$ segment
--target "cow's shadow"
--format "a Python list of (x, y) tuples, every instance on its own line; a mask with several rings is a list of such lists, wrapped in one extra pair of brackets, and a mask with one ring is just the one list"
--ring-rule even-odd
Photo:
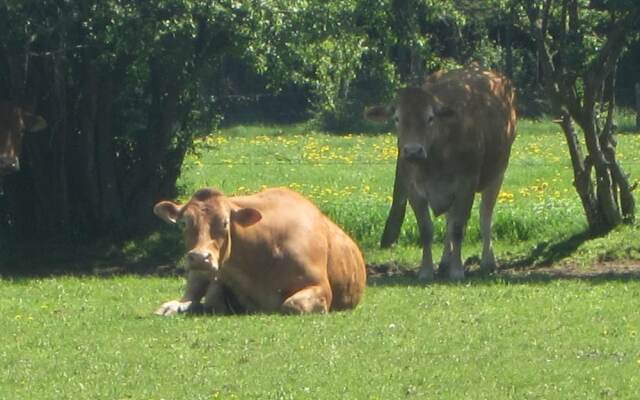
[(586, 232), (581, 232), (566, 238), (551, 242), (547, 241), (539, 243), (528, 253), (514, 258), (499, 261), (500, 265), (495, 272), (487, 273), (480, 270), (478, 266), (480, 260), (476, 255), (465, 260), (466, 278), (461, 282), (452, 282), (443, 274), (437, 273), (435, 281), (426, 283), (418, 280), (416, 269), (391, 262), (378, 265), (367, 265), (369, 286), (411, 286), (438, 285), (486, 285), (498, 282), (523, 283), (545, 283), (561, 279), (570, 280), (584, 280), (596, 283), (612, 281), (619, 281), (640, 280), (640, 261), (635, 263), (623, 262), (618, 263), (604, 262), (587, 271), (569, 263), (564, 267), (557, 267), (558, 263), (565, 261), (584, 243), (599, 236)]

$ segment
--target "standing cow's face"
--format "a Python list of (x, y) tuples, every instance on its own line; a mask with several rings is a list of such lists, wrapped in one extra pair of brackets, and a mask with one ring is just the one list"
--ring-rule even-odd
[(257, 223), (262, 217), (259, 211), (252, 208), (233, 209), (228, 199), (221, 192), (211, 189), (201, 189), (195, 193), (191, 200), (186, 204), (181, 206), (169, 201), (162, 201), (155, 205), (154, 213), (163, 220), (171, 224), (177, 224), (182, 228), (187, 252), (187, 262), (189, 270), (217, 271), (229, 257), (231, 250), (231, 234), (234, 224), (246, 227)]
[(399, 92), (396, 103), (391, 106), (379, 106), (371, 108), (366, 112), (366, 117), (377, 122), (384, 122), (392, 117), (395, 123), (398, 137), (398, 146), (400, 157), (411, 162), (418, 162), (427, 160), (435, 142), (446, 133), (446, 126), (453, 114), (453, 110), (440, 103), (425, 90), (418, 88), (406, 88)]
[(32, 132), (39, 131), (46, 128), (46, 123), (43, 118), (34, 115), (10, 104), (6, 102), (0, 102), (0, 175), (4, 175), (19, 171), (20, 167), (19, 158), (21, 152), (23, 135), (26, 132)]

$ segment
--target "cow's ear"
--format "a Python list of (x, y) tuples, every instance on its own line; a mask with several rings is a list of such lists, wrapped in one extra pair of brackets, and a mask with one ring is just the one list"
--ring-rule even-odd
[(154, 206), (153, 210), (154, 214), (164, 221), (170, 224), (175, 224), (179, 216), (182, 206), (176, 204), (169, 201), (161, 201)]
[(393, 115), (395, 111), (392, 106), (382, 106), (375, 106), (365, 109), (365, 118), (375, 122), (383, 123), (389, 120)]
[(47, 127), (46, 121), (41, 117), (33, 114), (29, 112), (22, 112), (22, 118), (26, 133), (27, 132), (35, 132), (43, 130)]
[(454, 109), (448, 106), (444, 105), (440, 105), (436, 107), (435, 106), (434, 113), (435, 115), (440, 118), (446, 118), (453, 117), (456, 113)]
[(247, 227), (255, 224), (262, 219), (262, 214), (257, 210), (253, 208), (241, 208), (243, 209), (233, 210), (231, 216), (233, 221), (244, 227)]

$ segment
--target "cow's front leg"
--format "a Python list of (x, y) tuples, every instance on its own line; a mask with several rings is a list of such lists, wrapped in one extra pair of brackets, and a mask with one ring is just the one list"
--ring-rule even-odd
[(203, 311), (207, 313), (218, 314), (230, 314), (234, 312), (234, 310), (229, 309), (225, 296), (225, 289), (218, 279), (212, 279), (206, 291), (203, 301)]
[(434, 277), (434, 273), (432, 253), (433, 225), (429, 209), (428, 202), (424, 199), (413, 194), (409, 199), (409, 200), (417, 221), (421, 240), (423, 248), (421, 264), (418, 274), (418, 279), (425, 281), (433, 281)]
[(297, 314), (320, 313), (328, 313), (331, 302), (331, 293), (328, 289), (318, 285), (314, 285), (301, 290), (288, 297), (283, 303), (281, 307), (281, 311), (286, 314)]
[(192, 301), (172, 300), (164, 303), (154, 312), (154, 314), (164, 316), (168, 316), (186, 312), (191, 311), (192, 307)]
[(459, 194), (455, 200), (451, 210), (447, 214), (447, 237), (450, 244), (451, 252), (449, 258), (449, 278), (452, 280), (463, 280), (465, 275), (464, 266), (462, 262), (461, 249), (462, 244), (467, 221), (468, 221), (473, 203), (474, 193), (472, 189), (466, 192), (468, 193)]
[(212, 279), (211, 273), (203, 271), (189, 271), (187, 277), (185, 292), (182, 299), (169, 301), (162, 304), (155, 312), (156, 315), (168, 316), (182, 313), (199, 311), (201, 308), (200, 301), (206, 292)]

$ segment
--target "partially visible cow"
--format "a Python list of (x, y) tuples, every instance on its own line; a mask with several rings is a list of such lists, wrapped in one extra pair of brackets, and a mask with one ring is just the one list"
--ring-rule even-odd
[(288, 189), (268, 189), (255, 195), (234, 197), (227, 197), (217, 190), (207, 188), (197, 191), (186, 205), (178, 205), (168, 201), (159, 202), (154, 208), (154, 213), (165, 221), (182, 226), (187, 252), (187, 283), (183, 299), (163, 303), (155, 314), (168, 315), (202, 308), (206, 311), (218, 313), (246, 312), (317, 313), (354, 308), (361, 299), (366, 283), (366, 273), (362, 254), (352, 239), (304, 197)]
[(461, 258), (461, 244), (476, 192), (483, 194), (480, 209), (480, 226), (483, 242), (481, 265), (482, 270), (493, 270), (496, 266), (491, 240), (492, 214), (502, 182), (515, 136), (516, 118), (514, 89), (508, 79), (496, 73), (475, 66), (465, 69), (437, 73), (428, 78), (422, 88), (407, 88), (400, 90), (394, 105), (371, 107), (366, 113), (367, 118), (380, 122), (393, 118), (396, 124), (399, 148), (394, 189), (394, 199), (381, 244), (388, 247), (395, 239), (401, 226), (407, 198), (415, 213), (423, 246), (423, 253), (419, 277), (425, 280), (433, 279), (434, 273), (431, 249), (433, 230), (429, 209), (437, 216), (446, 213), (447, 227), (444, 249), (440, 265), (441, 271), (448, 271), (450, 279), (464, 279), (464, 269)]
[(0, 100), (0, 176), (5, 175), (19, 171), (20, 167), (20, 163), (19, 159), (22, 146), (22, 141), (24, 133), (40, 131), (48, 126), (44, 119), (22, 109), (7, 101)]

